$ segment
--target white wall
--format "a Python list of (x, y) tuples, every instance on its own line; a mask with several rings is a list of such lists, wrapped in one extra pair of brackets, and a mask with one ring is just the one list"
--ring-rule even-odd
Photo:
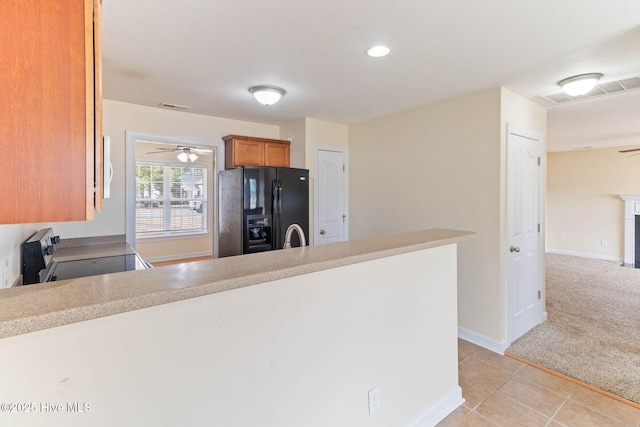
[[(460, 401), (457, 371), (456, 303), (456, 244), (361, 263), (60, 327), (0, 340), (0, 402), (46, 402), (64, 405), (65, 413), (45, 414), (1, 413), (2, 424), (13, 426), (195, 426), (210, 425), (230, 427), (345, 426), (405, 426), (420, 416), (432, 419)], [(380, 390), (380, 410), (369, 417), (367, 393), (378, 385)], [(90, 403), (91, 413), (66, 413), (67, 402)]]
[(544, 134), (546, 125), (544, 109), (503, 88), (495, 88), (351, 126), (349, 136), (350, 160), (350, 236), (354, 238), (436, 227), (470, 230), (477, 233), (476, 239), (460, 247), (458, 294), (459, 326), (501, 344), (507, 340), (505, 267), (501, 252), (504, 244), (505, 138), (507, 121), (527, 127)]

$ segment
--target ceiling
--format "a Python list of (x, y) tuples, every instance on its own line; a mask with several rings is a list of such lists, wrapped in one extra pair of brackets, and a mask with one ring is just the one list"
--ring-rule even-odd
[[(270, 2), (242, 0), (104, 0), (103, 5), (103, 82), (104, 98), (157, 107), (162, 102), (192, 106), (189, 112), (248, 121), (280, 125), (305, 117), (348, 124), (357, 123), (437, 101), (500, 85), (548, 107), (548, 102), (537, 96), (558, 90), (556, 82), (568, 76), (589, 72), (604, 73), (603, 80), (640, 73), (640, 0), (523, 0), (503, 1), (449, 0), (406, 0), (398, 3), (385, 0), (277, 0)], [(640, 118), (640, 91), (557, 106), (549, 109), (548, 145), (551, 152), (601, 144), (640, 144), (640, 124), (628, 124), (629, 117)], [(278, 104), (266, 107), (255, 102), (247, 88), (262, 84), (282, 86), (287, 92)], [(391, 53), (385, 58), (369, 58), (363, 51), (377, 43), (391, 47)], [(616, 138), (602, 136), (611, 130)]]

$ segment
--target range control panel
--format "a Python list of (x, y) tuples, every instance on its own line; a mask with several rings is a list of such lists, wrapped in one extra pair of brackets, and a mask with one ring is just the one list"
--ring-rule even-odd
[(22, 246), (22, 264), (23, 284), (27, 284), (40, 283), (48, 281), (48, 277), (51, 273), (53, 265), (53, 255), (56, 249), (56, 245), (60, 243), (60, 237), (55, 235), (50, 227), (39, 231), (29, 238)]

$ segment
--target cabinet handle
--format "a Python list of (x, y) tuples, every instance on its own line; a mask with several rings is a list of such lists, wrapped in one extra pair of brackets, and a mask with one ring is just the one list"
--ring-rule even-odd
[(510, 252), (520, 252), (520, 248), (512, 245), (510, 248)]
[(321, 235), (325, 235), (326, 233), (326, 231), (322, 229), (321, 228), (320, 233)]

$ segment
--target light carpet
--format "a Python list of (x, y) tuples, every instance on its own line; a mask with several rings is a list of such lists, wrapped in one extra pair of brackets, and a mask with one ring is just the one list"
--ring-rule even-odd
[(622, 267), (616, 262), (554, 254), (546, 254), (546, 307), (548, 319), (514, 342), (506, 352), (618, 396), (640, 404), (640, 269)]

